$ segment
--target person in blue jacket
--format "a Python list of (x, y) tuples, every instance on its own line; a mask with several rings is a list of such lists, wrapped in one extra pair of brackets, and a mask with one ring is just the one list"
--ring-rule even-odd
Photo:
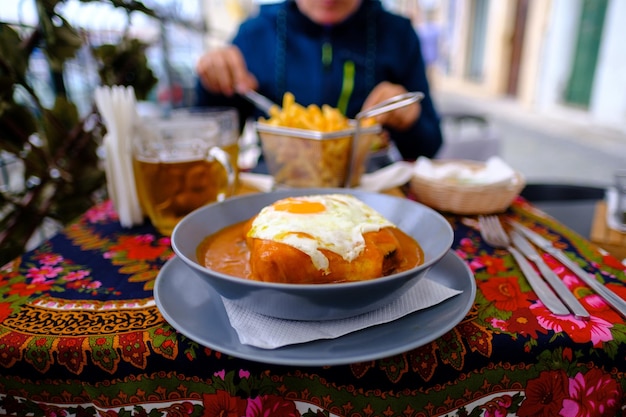
[(422, 91), (425, 95), (423, 101), (377, 116), (404, 159), (413, 160), (420, 156), (433, 157), (442, 143), (439, 117), (432, 102), (419, 40), (410, 20), (385, 10), (379, 0), (286, 0), (280, 3), (260, 5), (258, 14), (242, 23), (231, 45), (206, 52), (197, 63), (198, 82), (196, 92), (197, 106), (233, 106), (239, 109), (241, 121), (259, 116), (252, 105), (237, 94), (249, 90), (255, 90), (277, 103), (281, 102), (285, 92), (293, 93), (298, 103), (307, 106), (311, 104), (337, 106), (347, 117), (354, 118), (357, 113), (393, 96), (411, 91)]

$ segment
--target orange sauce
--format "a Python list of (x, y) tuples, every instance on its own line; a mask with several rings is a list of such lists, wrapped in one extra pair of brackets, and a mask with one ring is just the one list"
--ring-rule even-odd
[[(231, 225), (205, 238), (197, 248), (197, 256), (203, 266), (216, 271), (232, 276), (250, 279), (256, 279), (253, 275), (250, 260), (250, 250), (246, 240), (246, 233), (249, 228), (249, 220)], [(416, 241), (398, 228), (392, 228), (391, 231), (399, 243), (399, 251), (402, 255), (402, 259), (392, 272), (395, 273), (410, 269), (423, 263), (424, 259), (422, 249)], [(273, 281), (264, 277), (263, 281)]]

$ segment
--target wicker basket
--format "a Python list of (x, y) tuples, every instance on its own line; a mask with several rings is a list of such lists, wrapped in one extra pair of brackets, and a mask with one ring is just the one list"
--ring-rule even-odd
[[(410, 187), (417, 201), (437, 210), (462, 215), (472, 215), (498, 213), (506, 210), (525, 185), (525, 179), (521, 173), (515, 171), (515, 176), (511, 181), (501, 182), (493, 184), (463, 184), (447, 179), (438, 180), (414, 175), (410, 182)], [(480, 169), (484, 167), (484, 163), (474, 161), (458, 160), (435, 160), (431, 162), (436, 165), (452, 162), (465, 165), (472, 169)]]

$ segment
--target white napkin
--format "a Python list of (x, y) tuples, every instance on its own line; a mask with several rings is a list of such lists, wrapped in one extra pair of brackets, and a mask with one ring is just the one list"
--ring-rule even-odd
[(239, 172), (239, 181), (245, 185), (263, 192), (270, 192), (273, 188), (273, 179), (270, 175), (254, 173), (246, 172)]
[(448, 180), (452, 180), (461, 183), (481, 185), (486, 184), (493, 184), (511, 181), (515, 176), (515, 171), (509, 166), (500, 157), (490, 157), (485, 163), (484, 168), (480, 169), (472, 169), (464, 164), (453, 161), (442, 163), (434, 163), (429, 159), (425, 157), (419, 157), (415, 162), (413, 174), (427, 179)]
[(103, 141), (105, 152), (105, 171), (108, 193), (118, 213), (121, 225), (127, 228), (143, 223), (143, 215), (136, 192), (132, 162), (132, 142), (134, 123), (137, 116), (136, 98), (132, 87), (115, 86), (111, 87), (103, 86), (97, 88), (94, 94), (96, 106), (103, 118), (107, 131)]
[(258, 135), (254, 126), (254, 120), (248, 120), (245, 124), (242, 134), (239, 140), (239, 144), (238, 167), (242, 170), (251, 169), (255, 167), (261, 154), (261, 148), (259, 144)]
[(223, 298), (224, 305), (231, 325), (237, 333), (240, 343), (266, 349), (273, 349), (283, 346), (307, 342), (320, 339), (331, 339), (369, 327), (393, 321), (411, 313), (436, 305), (462, 292), (442, 285), (427, 278), (423, 278), (404, 294), (388, 305), (367, 313), (345, 319), (322, 321), (300, 321), (280, 319), (271, 317), (256, 313), (241, 307), (233, 302)]
[[(374, 172), (362, 175), (360, 185), (355, 188), (375, 192), (400, 186), (407, 183), (413, 175), (413, 163), (400, 161), (380, 169)], [(238, 179), (244, 184), (265, 192), (271, 191), (273, 187), (273, 180), (270, 175), (242, 172)]]
[(607, 189), (606, 196), (607, 207), (606, 214), (606, 218), (607, 226), (611, 229), (621, 232), (626, 233), (626, 226), (620, 222), (616, 216), (616, 212), (618, 208), (618, 198), (619, 198), (617, 190), (612, 187)]
[(403, 185), (410, 181), (413, 174), (413, 163), (403, 161), (399, 161), (370, 173), (363, 174), (360, 181), (360, 185), (356, 188), (375, 192)]

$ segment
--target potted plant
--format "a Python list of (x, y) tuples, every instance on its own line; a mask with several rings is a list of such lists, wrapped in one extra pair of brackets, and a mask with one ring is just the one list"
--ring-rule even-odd
[[(0, 22), (0, 150), (23, 164), (23, 186), (16, 190), (0, 189), (0, 266), (20, 255), (33, 234), (46, 219), (53, 219), (64, 225), (73, 220), (96, 202), (95, 196), (105, 190), (105, 178), (97, 151), (103, 134), (104, 126), (94, 106), (86, 115), (80, 115), (76, 105), (67, 94), (63, 81), (63, 71), (66, 64), (86, 42), (86, 38), (55, 10), (60, 1), (35, 0), (38, 17), (38, 25), (20, 33), (11, 24)], [(119, 43), (88, 47), (99, 66), (98, 72), (102, 85), (124, 85), (133, 87), (138, 100), (143, 100), (158, 81), (149, 67), (145, 54), (147, 45), (124, 34)], [(53, 105), (46, 106), (28, 76), (29, 59), (38, 48), (44, 53), (49, 66), (54, 92)], [(124, 9), (128, 14), (138, 12), (159, 19), (155, 12), (137, 1), (110, 0), (100, 2)]]

